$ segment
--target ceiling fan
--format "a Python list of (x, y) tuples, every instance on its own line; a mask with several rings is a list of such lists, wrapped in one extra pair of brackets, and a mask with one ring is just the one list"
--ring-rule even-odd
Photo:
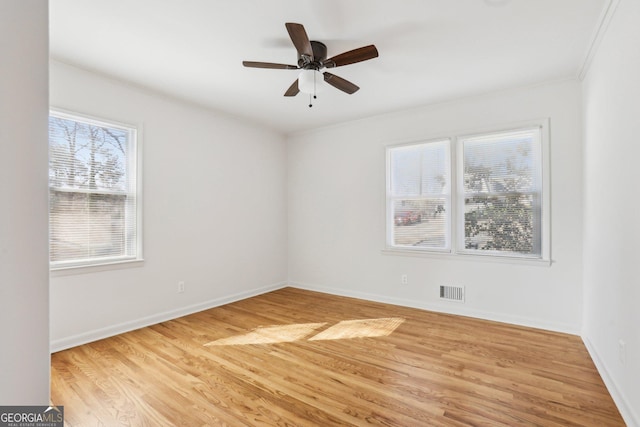
[(319, 79), (348, 94), (352, 94), (359, 90), (358, 86), (338, 76), (328, 72), (319, 72), (325, 68), (332, 68), (364, 61), (378, 57), (378, 52), (374, 44), (345, 52), (327, 59), (327, 48), (324, 43), (317, 41), (310, 41), (303, 25), (296, 23), (286, 23), (285, 25), (298, 54), (297, 65), (250, 61), (243, 61), (244, 67), (275, 69), (302, 70), (299, 76), (287, 90), (283, 96), (294, 96), (301, 92), (315, 96)]

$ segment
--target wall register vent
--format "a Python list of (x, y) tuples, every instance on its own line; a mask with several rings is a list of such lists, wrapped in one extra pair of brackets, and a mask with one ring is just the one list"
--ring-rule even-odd
[(464, 302), (464, 287), (452, 286), (440, 286), (440, 299), (450, 301), (460, 302)]

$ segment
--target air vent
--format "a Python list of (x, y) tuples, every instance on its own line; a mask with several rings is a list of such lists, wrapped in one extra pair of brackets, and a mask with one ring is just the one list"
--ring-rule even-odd
[(450, 301), (460, 302), (464, 302), (464, 287), (450, 286), (440, 286), (440, 299)]

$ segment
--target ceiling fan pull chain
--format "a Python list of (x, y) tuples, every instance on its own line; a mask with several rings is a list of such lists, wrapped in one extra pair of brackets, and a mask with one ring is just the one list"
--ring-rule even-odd
[(314, 73), (313, 78), (314, 87), (313, 94), (310, 93), (309, 96), (310, 101), (309, 102), (309, 108), (313, 107), (312, 106), (312, 97), (313, 95), (313, 99), (317, 99), (316, 92), (316, 73)]

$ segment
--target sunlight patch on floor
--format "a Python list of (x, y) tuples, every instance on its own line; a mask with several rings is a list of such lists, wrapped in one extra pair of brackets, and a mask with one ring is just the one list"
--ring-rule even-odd
[[(324, 323), (310, 323), (261, 327), (255, 329), (245, 334), (224, 338), (209, 342), (204, 346), (216, 346), (281, 343), (299, 341), (304, 339), (316, 330), (328, 324)], [(345, 320), (336, 324), (308, 339), (309, 341), (332, 340), (388, 336), (406, 320), (402, 318), (377, 318), (375, 319)]]
[(298, 341), (304, 338), (310, 334), (315, 330), (325, 325), (326, 323), (311, 323), (260, 327), (245, 334), (221, 339), (207, 343), (205, 346), (240, 345), (255, 344), (266, 344), (288, 342)]
[(402, 318), (379, 318), (375, 319), (351, 320), (342, 321), (321, 332), (309, 339), (309, 341), (324, 340), (349, 339), (355, 338), (388, 336), (406, 320)]

